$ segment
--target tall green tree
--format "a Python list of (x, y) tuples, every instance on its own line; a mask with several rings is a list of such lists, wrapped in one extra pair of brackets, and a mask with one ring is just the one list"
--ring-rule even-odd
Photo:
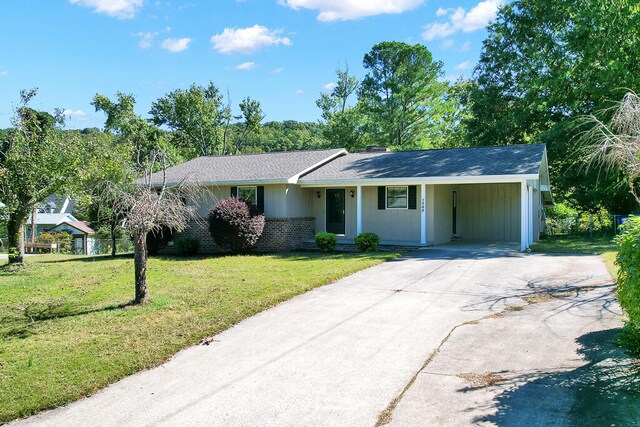
[(63, 114), (57, 109), (55, 116), (48, 113), (34, 110), (27, 105), (37, 93), (37, 88), (29, 91), (21, 91), (21, 101), (12, 121), (13, 127), (3, 134), (0, 144), (0, 200), (6, 206), (9, 254), (9, 263), (14, 264), (24, 263), (24, 225), (36, 205), (50, 195), (63, 192), (72, 193), (84, 175), (83, 153), (84, 149), (83, 140), (71, 134), (61, 134), (60, 127), (63, 123)]
[(255, 136), (261, 130), (261, 123), (265, 116), (259, 101), (247, 97), (241, 101), (239, 105), (241, 114), (235, 118), (241, 120), (234, 128), (235, 132), (231, 137), (230, 145), (232, 145), (234, 150), (234, 154), (238, 154), (242, 152), (252, 136)]
[(442, 108), (447, 99), (447, 83), (440, 80), (443, 75), (443, 64), (439, 61), (434, 61), (431, 52), (423, 45), (410, 45), (399, 42), (384, 42), (376, 45), (364, 56), (363, 65), (367, 71), (359, 90), (359, 106), (365, 117), (368, 132), (374, 143), (402, 148), (421, 147), (428, 143), (430, 130), (438, 126), (443, 119)]
[(608, 106), (611, 99), (619, 99), (627, 88), (636, 89), (640, 87), (640, 9), (636, 2), (624, 0), (561, 0), (550, 2), (542, 0), (515, 0), (502, 7), (495, 22), (490, 25), (475, 75), (477, 87), (470, 97), (471, 118), (468, 122), (470, 143), (480, 145), (509, 144), (543, 142), (548, 144), (551, 172), (557, 195), (573, 200), (586, 210), (594, 210), (602, 206), (614, 211), (628, 205), (629, 197), (626, 190), (620, 190), (620, 177), (615, 174), (605, 176), (588, 169), (576, 157), (577, 131), (571, 120), (579, 116), (592, 113)]
[(216, 154), (220, 155), (225, 153), (227, 140), (227, 129), (232, 117), (230, 106), (224, 103), (224, 98), (220, 91), (213, 83), (209, 82), (208, 86), (200, 86), (193, 84), (186, 90), (178, 89), (171, 92), (153, 103), (150, 112), (154, 124), (159, 126), (163, 125), (167, 126), (174, 131), (177, 141), (184, 146), (190, 148), (195, 155), (207, 156)]
[(342, 147), (352, 151), (362, 148), (366, 144), (362, 129), (363, 118), (360, 111), (357, 107), (354, 102), (350, 105), (350, 99), (356, 96), (360, 83), (356, 77), (349, 74), (349, 70), (346, 66), (345, 69), (340, 69), (336, 70), (337, 81), (330, 93), (321, 93), (320, 98), (316, 101), (316, 105), (322, 110), (322, 118), (324, 123), (323, 134), (329, 145), (333, 147)]

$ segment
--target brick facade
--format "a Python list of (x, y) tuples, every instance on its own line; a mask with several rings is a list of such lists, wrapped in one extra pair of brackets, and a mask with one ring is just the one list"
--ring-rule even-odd
[[(267, 218), (264, 230), (254, 249), (260, 252), (278, 252), (302, 249), (304, 241), (309, 239), (313, 239), (315, 234), (315, 218), (311, 217), (307, 218)], [(220, 253), (226, 251), (216, 244), (209, 231), (207, 220), (199, 220), (197, 221), (191, 221), (188, 228), (183, 232), (178, 234), (176, 238), (183, 237), (194, 237), (200, 239), (200, 253)], [(162, 251), (166, 253), (175, 253), (175, 245), (171, 244)]]

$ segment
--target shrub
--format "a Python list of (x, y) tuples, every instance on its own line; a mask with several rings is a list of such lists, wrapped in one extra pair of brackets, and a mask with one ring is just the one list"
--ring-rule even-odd
[(60, 231), (62, 232), (52, 233), (44, 232), (40, 233), (36, 240), (37, 242), (50, 243), (55, 243), (59, 245), (59, 252), (63, 254), (72, 254), (74, 249), (73, 242), (73, 236), (69, 233), (65, 231)]
[(320, 232), (315, 235), (315, 242), (318, 247), (321, 251), (326, 252), (333, 251), (337, 245), (337, 238), (335, 234), (326, 232)]
[(623, 231), (617, 236), (615, 240), (619, 247), (616, 261), (619, 266), (619, 270), (617, 283), (618, 297), (621, 306), (628, 316), (631, 330), (640, 331), (640, 267), (639, 263), (640, 257), (640, 217), (629, 217), (620, 228)]
[(380, 241), (380, 239), (378, 235), (372, 232), (364, 232), (355, 237), (355, 246), (358, 251), (362, 252), (373, 251), (377, 251)]
[(222, 247), (230, 250), (235, 253), (241, 253), (250, 250), (257, 242), (264, 231), (265, 221), (264, 215), (260, 214), (254, 214), (246, 202), (235, 197), (231, 197), (228, 199), (222, 200), (211, 209), (209, 213), (209, 230), (216, 243)]
[(178, 254), (186, 256), (193, 256), (197, 254), (199, 250), (200, 246), (200, 239), (193, 237), (182, 237), (177, 239), (175, 243), (177, 252)]

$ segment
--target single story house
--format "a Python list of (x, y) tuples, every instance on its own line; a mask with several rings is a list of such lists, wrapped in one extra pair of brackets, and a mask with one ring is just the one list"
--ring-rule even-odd
[[(256, 246), (258, 250), (288, 250), (299, 249), (312, 240), (316, 232), (325, 231), (336, 233), (342, 243), (353, 242), (354, 236), (366, 231), (378, 233), (383, 244), (398, 246), (424, 246), (445, 243), (455, 240), (485, 242), (514, 242), (523, 250), (538, 239), (544, 228), (544, 204), (552, 202), (546, 148), (544, 144), (420, 150), (395, 152), (382, 149), (371, 149), (365, 152), (349, 153), (343, 149), (200, 157), (166, 170), (166, 177), (168, 185), (186, 182), (204, 186), (210, 190), (201, 200), (186, 202), (198, 204), (197, 217), (183, 234), (200, 238), (203, 252), (214, 252), (218, 249), (209, 234), (206, 219), (209, 209), (219, 200), (235, 195), (256, 205), (266, 216), (265, 232)], [(162, 185), (163, 175), (158, 173), (152, 176), (152, 184)]]

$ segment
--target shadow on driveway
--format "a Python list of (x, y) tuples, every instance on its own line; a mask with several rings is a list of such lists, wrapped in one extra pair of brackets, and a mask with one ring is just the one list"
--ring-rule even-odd
[(558, 426), (594, 426), (599, 425), (640, 426), (640, 370), (639, 361), (629, 356), (613, 342), (621, 329), (616, 328), (588, 333), (577, 338), (578, 352), (589, 363), (572, 370), (538, 374), (529, 374), (512, 379), (513, 383), (520, 384), (509, 388), (495, 398), (498, 411), (494, 414), (477, 418), (474, 422), (481, 423), (486, 422), (502, 426), (521, 425), (536, 425), (539, 412), (552, 410), (555, 402), (573, 401), (572, 408), (563, 408), (567, 416), (556, 420)]

